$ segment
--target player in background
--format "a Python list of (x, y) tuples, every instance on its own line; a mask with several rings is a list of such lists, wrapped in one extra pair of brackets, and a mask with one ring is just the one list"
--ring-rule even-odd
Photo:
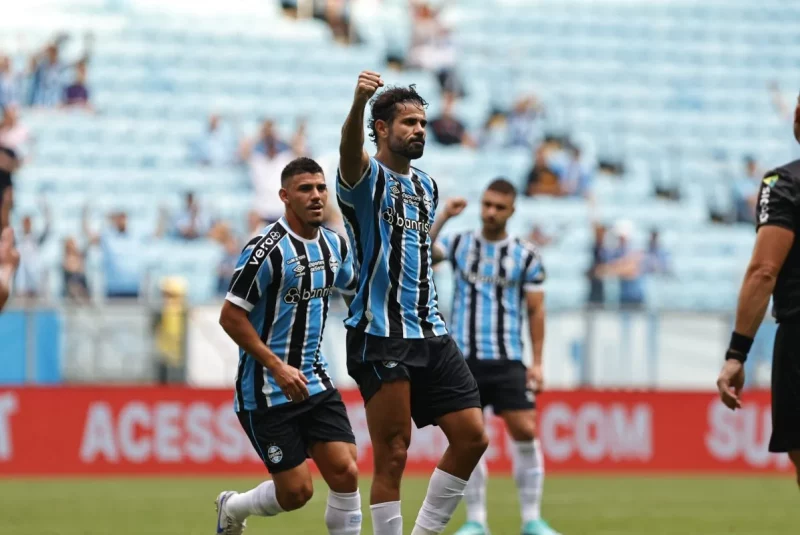
[[(467, 202), (462, 198), (449, 199), (432, 229), (435, 261), (444, 260), (451, 262), (455, 276), (454, 297), (450, 329), (477, 381), (483, 407), (492, 406), (494, 413), (502, 418), (513, 441), (513, 474), (518, 489), (522, 521), (522, 535), (558, 535), (540, 516), (544, 475), (543, 456), (536, 432), (535, 394), (543, 387), (542, 356), (545, 331), (544, 267), (534, 246), (508, 234), (506, 226), (515, 209), (516, 189), (508, 180), (498, 179), (488, 185), (481, 199), (481, 229), (444, 236), (436, 240), (440, 230), (448, 219), (461, 213)], [(485, 460), (481, 460), (470, 478), (465, 495), (467, 522), (456, 535), (488, 535), (486, 495), (487, 469)], [(526, 318), (532, 344), (532, 366), (525, 366), (522, 333)]]
[(433, 475), (411, 535), (439, 534), (444, 530), (461, 499), (469, 477), (488, 445), (476, 383), (440, 315), (432, 276), (431, 241), (429, 233), (439, 201), (436, 183), (425, 173), (410, 166), (410, 161), (422, 157), (425, 143), (426, 103), (413, 87), (386, 89), (372, 101), (369, 125), (378, 153), (370, 158), (364, 149), (364, 109), (383, 82), (377, 73), (363, 72), (359, 77), (351, 109), (343, 128), (337, 184), (338, 198), (359, 273), (359, 286), (346, 321), (347, 333), (348, 372), (358, 384), (365, 403), (367, 421), (374, 454), (374, 472), (370, 500), (375, 535), (403, 535), (400, 499), (400, 486), (410, 440), (412, 418), (418, 429), (431, 424), (440, 426), (450, 443)]
[[(786, 165), (768, 172), (761, 183), (756, 212), (757, 235), (753, 253), (739, 295), (734, 330), (717, 385), (723, 403), (733, 411), (741, 407), (741, 399), (745, 378), (744, 363), (772, 296), (773, 300), (773, 315), (779, 325), (775, 340), (772, 369), (772, 434), (768, 451), (775, 453), (787, 453), (796, 467), (798, 485), (800, 485), (800, 240), (795, 239), (800, 226), (800, 159)], [(800, 142), (800, 97), (798, 97), (793, 124), (795, 138)]]
[(14, 234), (12, 228), (6, 227), (0, 235), (0, 310), (1, 312), (10, 296), (14, 273), (19, 263), (19, 255), (14, 246)]
[(222, 492), (217, 499), (217, 534), (241, 535), (249, 515), (271, 516), (301, 508), (312, 498), (313, 486), (306, 458), (312, 457), (330, 489), (325, 517), (328, 533), (338, 535), (357, 535), (361, 528), (361, 503), (358, 489), (355, 440), (344, 405), (327, 372), (327, 364), (320, 350), (328, 310), (329, 296), (333, 288), (352, 295), (356, 283), (353, 259), (345, 240), (332, 231), (321, 226), (328, 193), (322, 170), (312, 159), (298, 158), (287, 165), (282, 172), (280, 196), (285, 206), (285, 215), (250, 241), (241, 255), (222, 309), (220, 322), (225, 331), (240, 347), (234, 407), (243, 428), (273, 478), (246, 493)]

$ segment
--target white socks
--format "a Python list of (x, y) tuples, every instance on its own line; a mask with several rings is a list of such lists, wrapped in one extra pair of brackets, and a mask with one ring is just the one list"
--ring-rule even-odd
[(484, 457), (482, 457), (472, 474), (465, 489), (464, 498), (466, 509), (467, 521), (476, 522), (486, 527), (487, 525), (486, 486), (487, 482), (488, 468)]
[(371, 513), (373, 524), (373, 531), (374, 535), (403, 535), (403, 521), (401, 511), (401, 501), (388, 502), (377, 504), (371, 506)]
[(544, 461), (541, 449), (541, 443), (537, 440), (527, 442), (514, 442), (514, 464), (513, 471), (518, 490), (523, 524), (540, 518), (541, 502), (544, 478)]
[(429, 484), (427, 494), (417, 518), (416, 523), (411, 535), (434, 535), (442, 533), (450, 520), (463, 496), (467, 482), (437, 468), (434, 472)]
[(241, 522), (251, 515), (262, 516), (274, 516), (284, 511), (277, 500), (274, 482), (270, 480), (247, 492), (231, 496), (227, 501), (225, 505), (226, 512)]
[(330, 490), (325, 515), (325, 521), (329, 535), (359, 535), (361, 532), (362, 518), (361, 509), (361, 499), (358, 491), (351, 493), (337, 493)]

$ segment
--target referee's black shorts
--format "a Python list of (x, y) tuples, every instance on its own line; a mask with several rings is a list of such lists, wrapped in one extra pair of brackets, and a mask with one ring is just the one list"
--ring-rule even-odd
[(774, 348), (772, 372), (772, 421), (773, 429), (769, 447), (769, 452), (782, 453), (800, 449), (800, 318), (792, 321), (780, 323), (777, 331)]

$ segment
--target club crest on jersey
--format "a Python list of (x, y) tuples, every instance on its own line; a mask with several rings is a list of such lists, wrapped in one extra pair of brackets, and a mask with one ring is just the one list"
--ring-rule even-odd
[(505, 256), (501, 261), (502, 267), (507, 271), (511, 271), (514, 267), (515, 263), (512, 257), (508, 256)]
[(328, 263), (330, 270), (335, 274), (339, 268), (339, 262), (334, 258), (330, 258), (329, 262)]
[(267, 451), (267, 457), (270, 463), (275, 464), (279, 464), (283, 459), (283, 453), (280, 447), (276, 445), (270, 445)]
[(390, 179), (388, 183), (389, 185), (388, 187), (390, 196), (394, 199), (398, 199), (401, 195), (401, 191), (400, 184), (396, 180)]
[(427, 195), (423, 195), (423, 203), (426, 210), (430, 212), (432, 209), (432, 204), (433, 206), (432, 199)]

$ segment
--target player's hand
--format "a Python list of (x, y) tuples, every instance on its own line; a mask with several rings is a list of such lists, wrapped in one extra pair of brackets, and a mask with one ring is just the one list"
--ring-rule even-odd
[(466, 207), (468, 203), (466, 199), (462, 197), (456, 197), (447, 199), (445, 206), (445, 214), (449, 217), (455, 217), (461, 214)]
[(526, 381), (529, 387), (533, 390), (535, 394), (541, 393), (544, 387), (544, 380), (543, 373), (541, 365), (535, 365), (528, 368), (526, 372)]
[(0, 235), (0, 268), (8, 268), (15, 269), (19, 263), (19, 254), (14, 247), (14, 234), (12, 229), (8, 226)]
[(741, 393), (743, 389), (745, 381), (745, 373), (743, 364), (737, 360), (733, 359), (728, 359), (723, 366), (717, 381), (717, 385), (722, 402), (731, 410), (735, 410), (742, 407), (741, 400)]
[(309, 398), (309, 392), (307, 387), (308, 379), (298, 369), (283, 363), (278, 369), (272, 372), (274, 378), (281, 390), (288, 399), (293, 402), (299, 402)]
[(380, 74), (372, 71), (363, 71), (358, 78), (358, 82), (355, 93), (355, 102), (362, 104), (366, 104), (369, 100), (374, 95), (378, 88), (382, 87), (384, 84)]

